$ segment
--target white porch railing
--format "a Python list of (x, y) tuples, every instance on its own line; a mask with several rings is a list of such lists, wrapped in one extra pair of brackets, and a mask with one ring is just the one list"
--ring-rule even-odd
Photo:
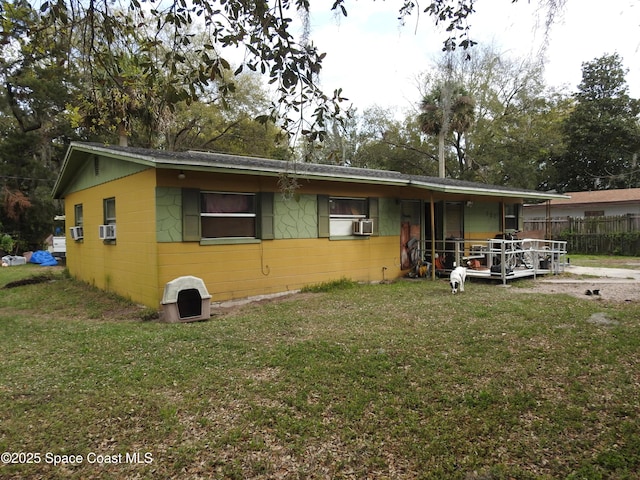
[(442, 276), (447, 275), (456, 265), (467, 266), (467, 276), (483, 277), (501, 279), (504, 284), (510, 279), (531, 276), (562, 273), (567, 262), (567, 242), (529, 238), (519, 239), (509, 239), (496, 238), (492, 239), (449, 239), (435, 243), (435, 258), (431, 258), (432, 254), (431, 242), (419, 242), (419, 252), (413, 252), (412, 257), (415, 261), (414, 268), (426, 264), (434, 269), (434, 274)]

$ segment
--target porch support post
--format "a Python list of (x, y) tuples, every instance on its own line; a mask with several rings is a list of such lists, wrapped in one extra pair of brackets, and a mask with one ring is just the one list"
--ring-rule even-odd
[(544, 203), (546, 203), (545, 208), (545, 239), (550, 240), (552, 239), (551, 218), (551, 203), (550, 205), (551, 200), (548, 200)]
[(432, 265), (431, 270), (431, 277), (434, 281), (436, 277), (435, 258), (436, 251), (435, 240), (435, 210), (434, 206), (433, 193), (430, 193), (430, 210), (431, 244), (431, 261)]

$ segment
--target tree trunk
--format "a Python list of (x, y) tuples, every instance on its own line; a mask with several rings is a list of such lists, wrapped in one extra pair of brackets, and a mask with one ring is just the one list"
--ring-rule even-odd
[(118, 128), (119, 146), (126, 147), (128, 146), (128, 137), (125, 125), (121, 123)]
[(439, 147), (439, 178), (445, 178), (445, 164), (444, 143), (445, 137), (444, 132), (442, 128), (438, 135)]

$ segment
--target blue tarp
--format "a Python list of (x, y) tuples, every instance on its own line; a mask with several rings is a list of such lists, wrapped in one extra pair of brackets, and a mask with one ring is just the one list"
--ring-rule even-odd
[(41, 251), (35, 251), (32, 255), (30, 261), (32, 263), (39, 264), (42, 266), (54, 266), (59, 265), (57, 261), (49, 252), (40, 250)]

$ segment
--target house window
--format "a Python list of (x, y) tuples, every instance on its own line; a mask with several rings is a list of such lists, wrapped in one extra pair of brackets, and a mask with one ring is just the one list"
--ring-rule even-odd
[(108, 198), (103, 200), (104, 224), (106, 225), (111, 225), (116, 223), (116, 202), (114, 197)]
[(84, 236), (83, 229), (83, 204), (75, 204), (74, 207), (74, 226), (70, 228), (70, 234), (72, 239), (77, 242), (82, 240)]
[(201, 234), (202, 238), (256, 238), (256, 195), (248, 193), (236, 193), (202, 192), (200, 198)]
[(82, 227), (83, 225), (83, 205), (81, 204), (76, 204), (74, 207), (74, 225), (77, 226)]
[(361, 198), (330, 197), (329, 202), (330, 232), (330, 236), (348, 236), (353, 234), (353, 222), (356, 220), (367, 218), (368, 206), (368, 199)]
[(504, 208), (505, 214), (505, 221), (504, 230), (519, 230), (519, 216), (520, 204), (506, 204)]

